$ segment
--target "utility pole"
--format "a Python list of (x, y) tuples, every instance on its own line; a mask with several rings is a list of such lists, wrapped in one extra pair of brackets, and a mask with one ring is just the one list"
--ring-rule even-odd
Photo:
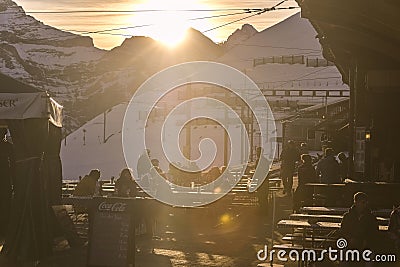
[[(185, 128), (186, 126), (186, 136), (185, 155), (186, 153), (185, 157), (189, 160), (191, 159), (191, 128), (190, 123), (187, 122)], [(191, 89), (191, 85), (189, 82), (186, 89), (186, 96), (187, 100), (190, 100), (192, 97)], [(191, 116), (191, 103), (189, 102), (187, 106), (187, 118), (189, 119)]]
[(106, 117), (107, 111), (104, 111), (103, 116), (103, 143), (106, 143)]
[[(228, 162), (228, 138), (229, 138), (227, 130), (229, 129), (229, 120), (228, 116), (227, 111), (228, 110), (224, 109), (224, 114), (225, 124), (227, 127), (227, 129), (224, 129), (224, 165), (227, 166)], [(228, 93), (225, 88), (225, 100), (228, 100), (229, 95), (228, 94)]]

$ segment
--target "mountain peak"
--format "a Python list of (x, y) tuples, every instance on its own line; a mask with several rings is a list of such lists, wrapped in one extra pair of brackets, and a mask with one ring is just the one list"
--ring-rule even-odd
[(253, 35), (257, 33), (258, 32), (254, 27), (253, 25), (249, 24), (243, 24), (240, 30), (241, 31), (244, 33), (245, 33), (252, 36)]
[(226, 41), (223, 45), (225, 49), (229, 49), (233, 46), (246, 40), (259, 32), (250, 24), (243, 24), (241, 28), (236, 30), (228, 37)]

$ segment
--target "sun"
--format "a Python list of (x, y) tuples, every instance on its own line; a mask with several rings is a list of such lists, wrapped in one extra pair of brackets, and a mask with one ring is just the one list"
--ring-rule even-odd
[(190, 26), (187, 22), (181, 18), (177, 12), (160, 12), (160, 14), (155, 14), (154, 19), (154, 26), (151, 26), (149, 29), (153, 38), (157, 40), (170, 47), (174, 47), (184, 40), (187, 31)]
[(147, 12), (138, 12), (132, 16), (132, 24), (135, 25), (149, 25), (148, 26), (136, 29), (132, 34), (137, 36), (140, 35), (148, 36), (170, 47), (174, 47), (184, 40), (187, 30), (191, 27), (190, 20), (195, 15), (183, 10), (205, 9), (204, 5), (199, 3), (200, 0), (145, 0), (140, 3), (134, 4), (132, 9), (139, 10), (157, 10), (159, 11)]

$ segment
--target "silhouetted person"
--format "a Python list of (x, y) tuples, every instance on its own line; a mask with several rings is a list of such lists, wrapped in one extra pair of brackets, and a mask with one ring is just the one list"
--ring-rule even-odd
[(207, 172), (206, 179), (208, 183), (215, 181), (221, 174), (219, 167), (215, 166), (214, 166)]
[(344, 152), (340, 152), (337, 156), (338, 160), (339, 158), (340, 177), (342, 181), (349, 177), (349, 162), (348, 158)]
[(319, 175), (321, 184), (322, 183), (330, 184), (337, 183), (341, 183), (340, 174), (340, 169), (339, 164), (336, 160), (333, 149), (331, 148), (326, 148), (325, 151), (325, 156), (317, 163), (316, 172), (317, 170), (317, 175)]
[(165, 174), (159, 165), (159, 160), (157, 159), (152, 159), (151, 162), (152, 164), (151, 171), (155, 171), (156, 172), (160, 175), (165, 178), (166, 176)]
[(169, 168), (166, 176), (169, 181), (177, 185), (181, 184), (180, 183), (180, 174), (177, 167), (173, 163), (169, 163)]
[(303, 154), (307, 154), (309, 153), (309, 149), (308, 148), (307, 143), (303, 142), (300, 144), (300, 152), (301, 156)]
[(139, 158), (137, 164), (137, 168), (138, 178), (141, 179), (146, 175), (149, 174), (150, 170), (152, 167), (150, 160), (150, 151), (149, 149), (145, 149), (141, 156)]
[(392, 158), (388, 155), (384, 155), (383, 162), (382, 160), (379, 164), (379, 181), (389, 182), (393, 182), (394, 178), (394, 162)]
[(368, 207), (368, 197), (364, 192), (359, 192), (354, 195), (353, 199), (354, 203), (347, 213), (344, 214), (341, 224), (340, 235), (347, 240), (348, 245), (346, 249), (359, 249), (360, 251), (369, 248), (367, 249), (373, 250), (376, 245), (378, 234), (378, 223), (375, 216), (373, 215)]
[(390, 216), (388, 231), (390, 239), (393, 241), (394, 250), (398, 252), (400, 251), (400, 206), (394, 208)]
[(130, 170), (126, 168), (121, 171), (119, 178), (116, 180), (115, 185), (115, 195), (119, 197), (133, 197), (137, 195), (137, 189), (136, 184), (132, 177)]
[(298, 169), (298, 186), (294, 194), (293, 201), (293, 208), (295, 211), (299, 211), (302, 201), (306, 200), (307, 195), (311, 195), (311, 192), (307, 192), (305, 184), (308, 183), (313, 183), (317, 182), (317, 177), (316, 172), (312, 164), (312, 157), (308, 154), (302, 154), (301, 157), (302, 162)]
[[(261, 178), (259, 179), (264, 178), (262, 184), (258, 187), (256, 192), (262, 214), (266, 215), (267, 213), (268, 196), (269, 188), (269, 182), (268, 177), (263, 176), (265, 177), (258, 177)], [(263, 174), (267, 175), (269, 170), (270, 162), (263, 154), (263, 148), (261, 147), (257, 147), (256, 154), (256, 168)], [(258, 181), (254, 181), (252, 182), (257, 182), (258, 184)], [(255, 179), (253, 176), (252, 180)]]
[(300, 155), (298, 150), (295, 145), (295, 143), (291, 140), (289, 141), (288, 141), (287, 145), (282, 152), (280, 157), (281, 161), (281, 178), (283, 183), (284, 189), (283, 193), (285, 194), (286, 193), (291, 194), (293, 185), (293, 176), (295, 169), (295, 165), (296, 163), (299, 159)]
[(196, 162), (192, 161), (190, 162), (189, 163), (189, 172), (187, 172), (187, 176), (189, 179), (190, 186), (191, 185), (199, 184), (201, 181), (201, 171)]
[(77, 185), (73, 193), (74, 196), (91, 196), (95, 195), (96, 191), (96, 187), (99, 185), (97, 183), (100, 177), (100, 171), (97, 169), (92, 169), (89, 174), (84, 176), (81, 180)]

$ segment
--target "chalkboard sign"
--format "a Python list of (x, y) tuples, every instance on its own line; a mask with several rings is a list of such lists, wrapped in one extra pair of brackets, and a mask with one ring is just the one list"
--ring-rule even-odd
[(90, 211), (89, 239), (88, 266), (93, 267), (125, 267), (134, 265), (134, 226), (132, 221), (133, 209), (132, 200), (120, 198), (96, 198)]

